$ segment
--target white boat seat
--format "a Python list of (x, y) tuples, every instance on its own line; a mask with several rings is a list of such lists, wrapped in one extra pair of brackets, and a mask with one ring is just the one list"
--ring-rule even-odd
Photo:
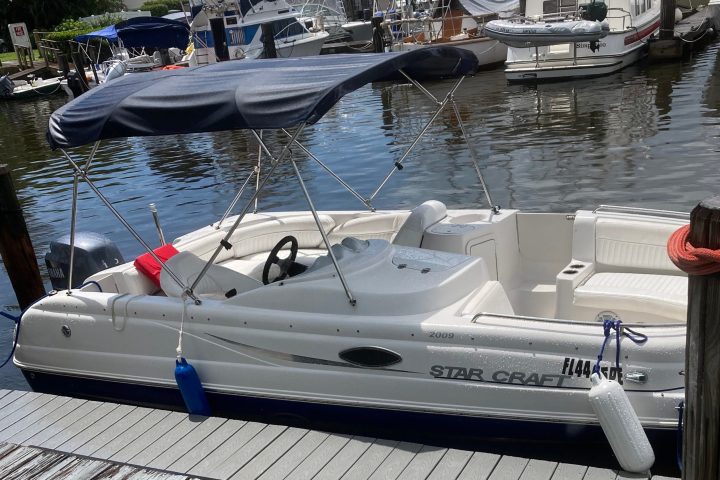
[(680, 219), (586, 211), (577, 211), (573, 228), (572, 260), (556, 277), (556, 314), (558, 318), (594, 321), (601, 312), (610, 311), (616, 314), (625, 322), (657, 323), (682, 322), (686, 319), (687, 291), (687, 277), (671, 263), (666, 252), (667, 240), (671, 233), (684, 222)]
[(587, 307), (599, 310), (643, 312), (653, 316), (683, 319), (686, 315), (688, 281), (687, 277), (667, 275), (604, 272), (594, 274), (582, 285), (575, 288), (574, 302), (576, 307)]
[(439, 222), (447, 216), (447, 209), (444, 203), (434, 200), (429, 200), (414, 208), (399, 230), (392, 243), (396, 245), (419, 248), (421, 247), (423, 235), (426, 229)]
[[(230, 297), (260, 287), (262, 283), (238, 272), (222, 266), (213, 264), (208, 270), (194, 290), (196, 295), (207, 295), (219, 298)], [(188, 287), (195, 281), (207, 262), (189, 252), (180, 252), (168, 260), (166, 264)], [(160, 275), (160, 282), (162, 290), (170, 297), (181, 297), (185, 291), (163, 268)]]

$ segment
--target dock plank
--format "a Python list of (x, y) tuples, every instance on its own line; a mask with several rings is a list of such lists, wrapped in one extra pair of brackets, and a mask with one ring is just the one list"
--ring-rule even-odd
[(499, 461), (495, 468), (490, 475), (489, 480), (519, 480), (522, 474), (529, 462), (529, 459), (511, 456), (503, 456)]
[(229, 478), (249, 462), (285, 431), (289, 427), (269, 424), (245, 444), (242, 449), (238, 450), (234, 455), (226, 460), (221, 464), (214, 468), (212, 475), (222, 479)]
[(487, 480), (500, 460), (500, 455), (480, 452), (474, 452), (472, 456), (460, 474), (457, 480)]
[[(71, 400), (69, 397), (54, 397), (49, 401), (26, 415), (0, 431), (0, 441), (4, 441), (25, 429), (37, 424), (39, 420), (45, 420), (49, 421), (58, 418), (53, 414)], [(21, 443), (17, 441), (10, 443)]]
[(400, 442), (369, 478), (372, 480), (393, 479), (397, 478), (400, 474), (422, 448), (421, 444), (409, 442)]
[(179, 412), (168, 412), (170, 413), (156, 423), (153, 428), (148, 430), (138, 437), (131, 443), (127, 444), (125, 447), (118, 451), (108, 459), (119, 462), (128, 462), (139, 454), (159, 438), (160, 438), (182, 421), (187, 416)]
[(464, 450), (448, 449), (447, 451), (428, 477), (428, 480), (437, 480), (454, 479), (458, 477), (472, 456), (473, 452)]
[[(62, 427), (62, 421), (48, 427), (26, 442), (27, 444), (40, 446), (44, 448), (55, 448), (68, 442), (101, 419), (107, 417), (113, 410), (117, 409), (118, 405), (109, 403), (99, 402), (88, 402), (96, 405), (90, 410), (85, 413), (81, 407), (75, 415), (69, 416), (68, 421), (73, 420), (66, 427)], [(58, 432), (57, 428), (61, 428)], [(79, 417), (77, 413), (80, 413)]]
[(414, 480), (420, 478), (427, 478), (448, 450), (445, 448), (424, 445), (421, 449), (401, 473), (398, 480)]
[(320, 446), (323, 441), (328, 437), (328, 433), (311, 430), (286, 452), (282, 458), (282, 461), (277, 461), (265, 471), (262, 475), (258, 477), (258, 480), (266, 480), (286, 478), (298, 465), (316, 449)]
[(35, 448), (27, 447), (19, 447), (3, 458), (0, 464), (0, 478), (7, 480), (20, 480), (30, 478), (36, 473), (40, 473), (63, 460), (63, 456), (60, 454)]
[(0, 441), (5, 441), (17, 444), (22, 444), (44, 429), (46, 425), (55, 423), (70, 415), (87, 401), (80, 399), (69, 399), (69, 401), (63, 402), (56, 408), (51, 408), (52, 401), (47, 404), (40, 409), (36, 410), (32, 415), (27, 417), (17, 424), (17, 432), (8, 436), (6, 435), (13, 430), (7, 429), (0, 433)]
[(230, 419), (225, 422), (188, 452), (168, 467), (168, 471), (187, 472), (199, 463), (244, 426), (248, 422)]
[(207, 456), (186, 472), (192, 475), (210, 476), (213, 472), (216, 465), (219, 465), (225, 461), (241, 448), (263, 429), (266, 425), (256, 422), (247, 422), (245, 425), (223, 442)]
[(342, 447), (338, 452), (317, 474), (313, 480), (334, 480), (342, 477), (358, 460), (364, 453), (372, 445), (375, 440), (374, 438), (359, 436), (355, 436)]
[(136, 407), (120, 418), (86, 443), (74, 450), (74, 454), (92, 456), (117, 437), (121, 435), (127, 430), (137, 423), (144, 419), (152, 410), (144, 407)]
[(241, 468), (235, 474), (231, 476), (231, 480), (248, 479), (255, 479), (259, 477), (266, 471), (280, 458), (306, 435), (309, 431), (305, 429), (290, 427), (284, 431), (270, 444)]
[(92, 456), (105, 459), (110, 459), (117, 454), (127, 446), (133, 444), (138, 438), (149, 430), (153, 428), (156, 424), (169, 415), (169, 411), (157, 410), (152, 410), (134, 424), (97, 450), (93, 452)]
[(17, 401), (22, 402), (21, 398), (25, 398), (25, 401), (29, 401), (33, 397), (29, 394), (32, 392), (18, 391), (13, 391), (1, 398), (0, 401), (0, 408), (5, 416), (15, 410), (10, 405)]
[(167, 469), (170, 465), (179, 460), (188, 452), (192, 451), (195, 447), (214, 431), (220, 427), (226, 420), (218, 417), (206, 417), (201, 421), (196, 423), (195, 427), (181, 438), (173, 443), (170, 447), (146, 465), (153, 468), (162, 469)]
[(351, 440), (352, 435), (331, 434), (322, 442), (320, 446), (316, 449), (301, 463), (294, 469), (288, 477), (294, 480), (308, 480), (313, 478), (341, 449), (346, 444)]
[(615, 480), (617, 477), (617, 472), (612, 470), (599, 468), (595, 467), (589, 467), (587, 470), (583, 480)]
[(354, 480), (367, 479), (382, 463), (398, 445), (399, 441), (382, 439), (376, 439), (373, 443), (362, 455), (348, 471), (343, 475), (342, 480)]
[(177, 424), (129, 460), (129, 463), (148, 466), (158, 457), (173, 446), (177, 442), (196, 428), (206, 417), (192, 417), (184, 414), (184, 418)]
[(9, 405), (7, 410), (3, 409), (4, 412), (12, 412), (0, 418), (0, 432), (12, 426), (56, 397), (52, 395), (37, 394), (33, 395), (27, 394)]
[(119, 405), (103, 416), (96, 419), (75, 435), (54, 448), (58, 450), (71, 453), (79, 449), (84, 445), (90, 442), (97, 436), (112, 426), (116, 422), (136, 408), (128, 405)]
[(519, 480), (551, 480), (558, 464), (554, 462), (532, 459), (527, 464)]
[(69, 456), (32, 479), (33, 480), (71, 480), (90, 479), (101, 475), (112, 467), (104, 461), (85, 459), (73, 456)]
[(587, 472), (588, 467), (579, 465), (571, 464), (560, 463), (556, 468), (551, 480), (582, 480)]

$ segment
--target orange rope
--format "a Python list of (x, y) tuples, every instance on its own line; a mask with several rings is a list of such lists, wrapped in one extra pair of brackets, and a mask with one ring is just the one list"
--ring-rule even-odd
[(668, 254), (673, 263), (681, 270), (691, 275), (707, 275), (720, 272), (720, 250), (714, 250), (706, 248), (696, 248), (689, 243), (688, 238), (690, 231), (690, 225), (685, 225), (674, 232), (668, 240), (667, 247)]

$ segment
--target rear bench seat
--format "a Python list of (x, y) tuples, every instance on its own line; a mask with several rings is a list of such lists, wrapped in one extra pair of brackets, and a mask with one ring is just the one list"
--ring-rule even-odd
[(611, 311), (626, 322), (664, 323), (685, 321), (687, 300), (687, 276), (672, 264), (666, 252), (666, 245), (669, 235), (686, 221), (678, 219), (611, 213), (595, 213), (581, 210), (576, 216), (574, 224), (572, 261), (557, 277), (557, 318), (593, 321), (603, 312)]

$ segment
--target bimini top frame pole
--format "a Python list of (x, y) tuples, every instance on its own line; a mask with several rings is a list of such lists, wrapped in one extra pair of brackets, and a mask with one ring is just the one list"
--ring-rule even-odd
[[(83, 178), (90, 188), (129, 232), (170, 276), (196, 303), (200, 302), (180, 279), (157, 255), (153, 250), (142, 238), (137, 232), (114, 207), (110, 201), (102, 194), (89, 177), (88, 173), (90, 165), (99, 145), (99, 140), (94, 146), (91, 154), (85, 164), (85, 168), (80, 168), (70, 155), (63, 149), (60, 149), (63, 154), (69, 162), (74, 171), (73, 196), (73, 207), (71, 225), (71, 252), (69, 282), (72, 282), (72, 275), (74, 259), (74, 237), (76, 218), (76, 210), (78, 190), (77, 187), (78, 179)], [(68, 293), (72, 287), (72, 283), (69, 283)]]

